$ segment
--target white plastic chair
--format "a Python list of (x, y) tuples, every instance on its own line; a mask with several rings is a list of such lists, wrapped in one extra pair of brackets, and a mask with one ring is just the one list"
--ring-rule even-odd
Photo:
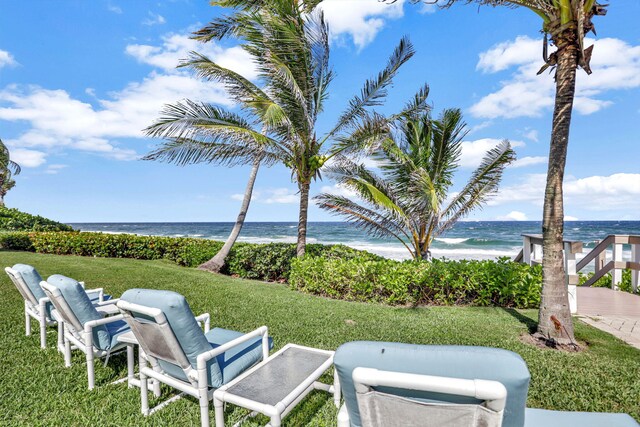
[[(40, 284), (54, 306), (64, 326), (64, 346), (63, 351), (66, 368), (71, 366), (71, 349), (77, 349), (85, 353), (86, 357), (88, 381), (88, 387), (91, 391), (95, 386), (95, 380), (94, 361), (95, 357), (105, 357), (105, 366), (108, 361), (110, 355), (117, 351), (125, 348), (126, 344), (117, 341), (117, 337), (130, 331), (120, 314), (108, 317), (103, 317), (105, 313), (101, 313), (87, 300), (84, 308), (90, 310), (94, 320), (81, 320), (74, 310), (73, 304), (68, 301), (58, 287), (48, 282), (44, 281)], [(100, 340), (94, 340), (94, 330), (98, 333), (102, 331), (102, 326), (106, 328), (107, 339), (111, 344), (105, 346)], [(76, 290), (77, 297), (88, 298)], [(133, 364), (133, 358), (128, 358), (129, 365)], [(130, 371), (134, 368), (128, 365)], [(65, 278), (70, 281), (77, 283), (71, 279)]]
[[(5, 271), (24, 299), (24, 308), (26, 336), (31, 336), (31, 320), (32, 318), (39, 322), (40, 330), (40, 344), (42, 349), (46, 348), (46, 330), (48, 326), (58, 326), (58, 339), (57, 346), (59, 351), (63, 352), (63, 339), (64, 329), (62, 324), (57, 321), (55, 310), (48, 310), (48, 307), (51, 303), (49, 298), (45, 296), (36, 297), (25, 281), (21, 273), (10, 267), (6, 267)], [(94, 305), (99, 307), (114, 304), (118, 300), (104, 300), (104, 293), (102, 288), (97, 288), (85, 291), (94, 301)], [(85, 283), (79, 282), (83, 287)]]

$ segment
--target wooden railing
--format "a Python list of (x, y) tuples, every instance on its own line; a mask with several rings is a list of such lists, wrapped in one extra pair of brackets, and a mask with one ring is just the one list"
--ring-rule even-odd
[[(583, 252), (583, 243), (579, 241), (566, 240), (563, 242), (564, 248), (564, 263), (571, 311), (575, 313), (577, 309), (576, 288), (579, 283), (579, 277), (578, 273), (587, 267), (591, 262), (595, 262), (594, 273), (582, 286), (590, 286), (610, 271), (612, 275), (612, 289), (618, 290), (622, 279), (622, 273), (625, 268), (631, 270), (633, 292), (637, 292), (640, 281), (640, 235), (609, 235), (588, 252), (580, 261), (576, 263), (576, 254)], [(523, 234), (523, 248), (513, 261), (533, 265), (542, 264), (542, 248), (543, 240), (541, 234)], [(623, 245), (631, 245), (631, 261), (623, 261)], [(611, 260), (607, 263), (607, 252), (611, 246), (612, 254)]]
[[(612, 271), (612, 288), (617, 290), (622, 280), (622, 273), (624, 269), (630, 269), (632, 274), (632, 288), (635, 293), (638, 288), (640, 269), (640, 236), (634, 235), (609, 235), (594, 247), (577, 265), (578, 273), (593, 261), (595, 262), (594, 275), (582, 285), (585, 286), (591, 286), (606, 274)], [(623, 261), (623, 245), (631, 245), (631, 261)], [(612, 258), (608, 263), (606, 254), (610, 247), (612, 247)]]

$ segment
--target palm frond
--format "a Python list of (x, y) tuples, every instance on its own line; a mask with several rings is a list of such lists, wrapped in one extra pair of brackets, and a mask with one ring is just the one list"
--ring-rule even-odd
[(505, 140), (485, 154), (480, 165), (473, 173), (465, 187), (456, 195), (443, 212), (442, 216), (445, 221), (439, 226), (438, 231), (442, 232), (449, 228), (459, 219), (465, 216), (472, 210), (481, 207), (497, 190), (505, 168), (515, 160), (515, 153), (511, 147), (509, 141)]
[(368, 107), (380, 105), (382, 100), (386, 97), (388, 87), (392, 82), (400, 67), (405, 63), (413, 56), (415, 52), (411, 43), (408, 38), (403, 37), (389, 59), (386, 66), (375, 78), (367, 80), (361, 90), (360, 94), (355, 96), (349, 101), (349, 105), (345, 112), (341, 115), (335, 127), (325, 135), (324, 139), (331, 138), (335, 134), (350, 126), (357, 120), (362, 117)]

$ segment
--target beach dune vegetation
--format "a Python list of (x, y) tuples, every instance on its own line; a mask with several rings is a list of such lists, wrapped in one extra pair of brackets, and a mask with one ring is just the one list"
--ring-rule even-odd
[(459, 109), (447, 109), (436, 119), (432, 119), (428, 111), (418, 116), (401, 118), (396, 125), (397, 132), (391, 131), (372, 156), (382, 173), (378, 174), (372, 169), (345, 158), (328, 169), (329, 174), (347, 194), (323, 193), (315, 198), (320, 207), (343, 218), (376, 237), (389, 237), (398, 239), (416, 260), (427, 260), (431, 258), (429, 249), (434, 239), (452, 227), (456, 222), (484, 204), (497, 191), (504, 169), (515, 160), (515, 153), (506, 140), (487, 152), (460, 192), (452, 193), (453, 179), (461, 157), (461, 145), (467, 131)]

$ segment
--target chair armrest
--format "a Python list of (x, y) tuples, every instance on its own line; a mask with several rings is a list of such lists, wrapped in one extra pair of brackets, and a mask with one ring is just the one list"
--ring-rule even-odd
[(99, 301), (101, 304), (104, 300), (104, 292), (103, 288), (94, 288), (96, 289), (85, 290), (85, 291), (88, 295), (98, 293), (99, 299)]
[(206, 366), (208, 361), (217, 356), (240, 344), (260, 336), (262, 336), (263, 356), (263, 360), (268, 354), (268, 329), (265, 325), (244, 335), (235, 339), (197, 356), (197, 366), (198, 374), (204, 374), (206, 379)]
[(118, 298), (116, 299), (112, 299), (95, 303), (94, 302), (94, 306), (100, 306), (115, 305), (120, 299)]
[(119, 320), (123, 320), (124, 318), (123, 314), (118, 314), (118, 315), (90, 321), (85, 323), (84, 326), (84, 331), (87, 332), (91, 332), (94, 327), (114, 322)]
[(48, 297), (43, 297), (38, 300), (38, 302), (40, 313), (45, 313), (46, 308), (46, 304), (50, 302), (50, 298)]
[(195, 319), (201, 327), (204, 327), (204, 333), (205, 333), (209, 332), (210, 328), (210, 317), (209, 313), (204, 313), (200, 315), (195, 317)]

